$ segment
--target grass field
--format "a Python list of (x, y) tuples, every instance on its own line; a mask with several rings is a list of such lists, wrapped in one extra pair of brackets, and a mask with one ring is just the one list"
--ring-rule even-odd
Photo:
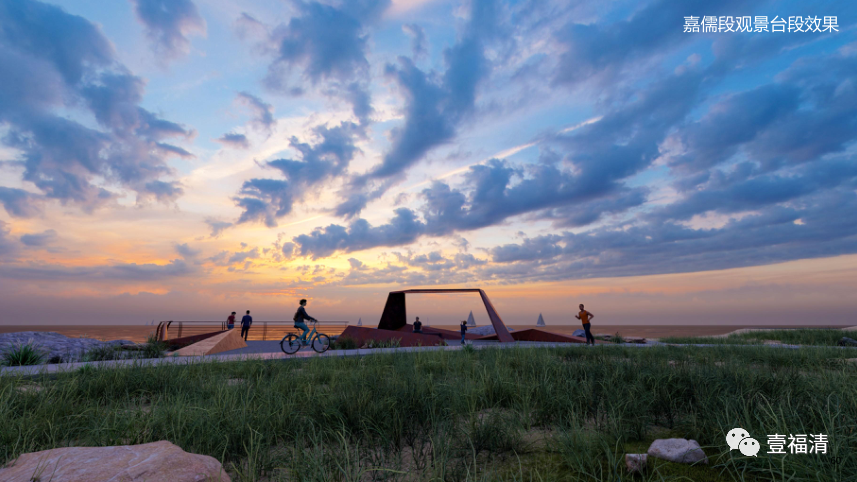
[[(326, 358), (277, 362), (211, 363), (150, 368), (86, 369), (53, 378), (0, 378), (0, 454), (6, 463), (22, 453), (64, 446), (103, 446), (169, 440), (190, 452), (210, 455), (222, 461), (234, 480), (347, 481), (379, 480), (494, 481), (615, 481), (619, 480), (746, 481), (857, 481), (857, 364), (846, 359), (857, 358), (857, 349), (823, 348), (788, 350), (765, 347), (718, 347), (708, 348), (599, 346), (547, 349), (494, 349), (381, 354), (357, 358)], [(627, 476), (624, 467), (624, 453), (644, 453), (653, 439), (679, 436), (699, 441), (710, 459), (709, 466), (690, 466), (652, 460), (645, 476)], [(827, 434), (828, 454), (767, 455), (766, 435), (771, 434)], [(756, 458), (727, 450), (725, 432), (741, 426), (762, 443), (763, 449)]]
[(844, 337), (857, 338), (857, 331), (845, 331), (838, 329), (780, 329), (778, 330), (752, 331), (731, 334), (720, 337), (668, 337), (660, 339), (660, 342), (685, 344), (689, 343), (706, 344), (740, 344), (744, 345), (761, 344), (765, 341), (776, 341), (786, 344), (820, 346), (835, 346)]

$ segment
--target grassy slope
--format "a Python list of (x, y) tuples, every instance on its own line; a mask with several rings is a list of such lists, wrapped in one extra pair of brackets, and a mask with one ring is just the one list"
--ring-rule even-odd
[[(857, 365), (843, 360), (857, 355), (852, 349), (781, 350), (772, 348), (578, 347), (563, 349), (470, 350), (269, 363), (251, 362), (106, 370), (88, 369), (51, 380), (0, 379), (0, 454), (6, 462), (21, 453), (68, 445), (100, 446), (170, 440), (189, 452), (209, 454), (224, 462), (235, 480), (540, 480), (748, 480), (854, 480), (857, 469)], [(825, 433), (830, 439), (829, 455), (764, 455), (748, 459), (724, 446), (725, 432), (740, 425), (766, 445), (766, 433)], [(698, 440), (713, 463), (708, 468), (655, 461), (645, 478), (624, 475), (623, 453), (644, 453), (652, 439), (673, 436)]]
[(755, 331), (733, 334), (723, 337), (673, 337), (663, 338), (659, 341), (666, 343), (724, 344), (762, 344), (765, 340), (777, 341), (785, 344), (819, 346), (837, 346), (838, 341), (845, 337), (853, 338), (857, 335), (856, 331), (844, 331), (837, 329), (786, 329), (782, 330)]

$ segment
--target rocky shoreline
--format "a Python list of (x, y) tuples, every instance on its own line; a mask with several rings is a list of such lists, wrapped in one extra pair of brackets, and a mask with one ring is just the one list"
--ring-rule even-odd
[(103, 341), (91, 338), (73, 338), (54, 332), (38, 332), (29, 331), (0, 334), (0, 355), (18, 346), (29, 344), (33, 346), (43, 354), (45, 363), (60, 363), (75, 362), (83, 360), (85, 354), (95, 349), (106, 347), (118, 349), (139, 347), (138, 343), (128, 340), (119, 340)]

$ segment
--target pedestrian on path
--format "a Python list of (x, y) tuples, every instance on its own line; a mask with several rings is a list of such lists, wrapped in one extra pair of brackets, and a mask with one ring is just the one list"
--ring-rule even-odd
[(466, 320), (462, 320), (460, 325), (461, 339), (461, 344), (464, 345), (465, 343), (465, 337), (467, 329), (468, 329)]
[(247, 310), (241, 321), (241, 337), (246, 341), (247, 341), (249, 330), (252, 324), (253, 320), (250, 314), (250, 310)]
[(230, 329), (234, 329), (236, 314), (236, 312), (232, 312), (230, 316), (228, 316), (227, 321), (227, 329), (232, 330)]

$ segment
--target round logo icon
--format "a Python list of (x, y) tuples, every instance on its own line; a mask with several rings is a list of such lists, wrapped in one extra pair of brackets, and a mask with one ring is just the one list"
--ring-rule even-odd
[(739, 448), (741, 453), (746, 456), (756, 456), (760, 449), (760, 445), (758, 441), (752, 438), (745, 438), (740, 441), (740, 445)]
[(726, 440), (731, 450), (739, 449), (739, 443), (744, 439), (750, 437), (748, 432), (742, 428), (734, 428), (727, 433)]

